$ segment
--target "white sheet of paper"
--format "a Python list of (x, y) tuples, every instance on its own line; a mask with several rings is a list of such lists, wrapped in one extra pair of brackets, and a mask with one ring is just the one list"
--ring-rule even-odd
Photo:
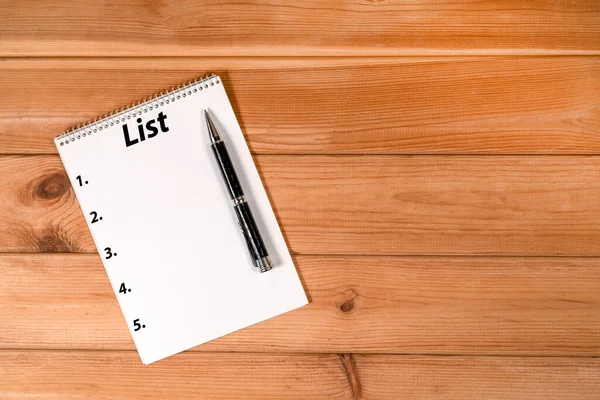
[[(169, 96), (169, 104), (159, 105), (159, 99), (152, 103), (153, 109), (136, 108), (141, 114), (61, 146), (59, 137), (55, 141), (132, 336), (143, 363), (150, 363), (302, 306), (308, 302), (270, 203), (222, 83), (215, 84), (176, 100), (176, 94)], [(249, 203), (275, 266), (271, 271), (261, 274), (252, 264), (230, 200), (212, 153), (202, 110), (207, 108), (227, 146)], [(161, 132), (158, 120), (155, 124), (159, 133), (126, 148), (122, 124), (127, 124), (131, 139), (139, 138), (137, 117), (145, 124), (158, 116), (160, 111), (164, 114), (168, 132)], [(210, 82), (221, 82), (217, 76)]]

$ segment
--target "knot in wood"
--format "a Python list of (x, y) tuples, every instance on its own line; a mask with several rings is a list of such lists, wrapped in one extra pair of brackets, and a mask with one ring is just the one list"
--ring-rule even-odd
[(59, 198), (69, 191), (70, 183), (65, 173), (58, 172), (42, 178), (40, 182), (34, 185), (34, 198), (42, 200), (51, 200)]
[(357, 292), (352, 289), (348, 289), (338, 296), (336, 300), (336, 306), (340, 311), (344, 313), (348, 313), (352, 311), (355, 307), (359, 296)]

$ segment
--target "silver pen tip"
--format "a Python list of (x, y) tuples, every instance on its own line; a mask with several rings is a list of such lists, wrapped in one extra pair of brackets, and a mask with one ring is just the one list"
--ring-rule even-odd
[(211, 140), (212, 145), (213, 144), (220, 141), (221, 139), (219, 134), (207, 110), (208, 109), (204, 109), (204, 114), (208, 130), (209, 136)]

